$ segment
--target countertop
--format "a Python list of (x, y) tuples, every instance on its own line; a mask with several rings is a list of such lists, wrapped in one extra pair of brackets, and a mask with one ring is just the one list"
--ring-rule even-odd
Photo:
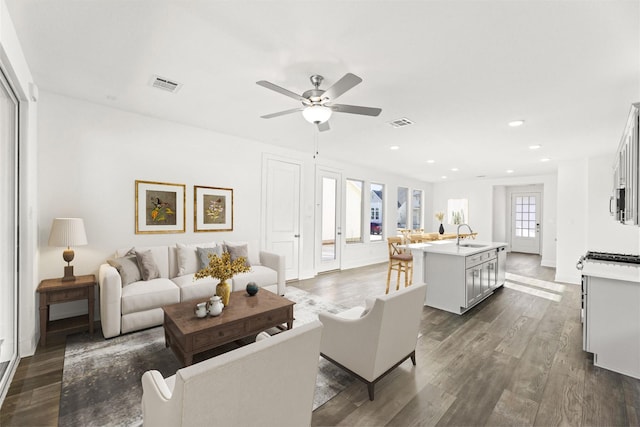
[(607, 262), (592, 260), (584, 260), (581, 275), (599, 277), (616, 280), (634, 282), (640, 283), (640, 265), (636, 264), (632, 264), (612, 262)]
[[(487, 242), (465, 239), (460, 242), (461, 246), (457, 246), (455, 240), (444, 240), (425, 243), (416, 243), (401, 246), (414, 251), (420, 251), (428, 253), (435, 253), (456, 256), (467, 256), (508, 245), (508, 243), (502, 242)], [(472, 245), (475, 247), (466, 247), (461, 245)]]

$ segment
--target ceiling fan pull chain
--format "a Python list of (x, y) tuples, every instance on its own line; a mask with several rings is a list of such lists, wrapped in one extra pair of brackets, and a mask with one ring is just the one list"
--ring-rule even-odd
[(315, 159), (317, 158), (319, 154), (318, 141), (319, 129), (316, 128), (318, 127), (314, 127), (314, 153), (313, 158)]

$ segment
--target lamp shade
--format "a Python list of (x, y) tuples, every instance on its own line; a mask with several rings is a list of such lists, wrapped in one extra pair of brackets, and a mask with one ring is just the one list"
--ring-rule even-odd
[(308, 122), (313, 123), (322, 123), (326, 122), (330, 118), (332, 114), (332, 110), (326, 106), (320, 105), (312, 105), (305, 108), (302, 112), (303, 116)]
[(66, 247), (88, 245), (83, 218), (55, 218), (52, 225), (48, 243), (51, 246)]

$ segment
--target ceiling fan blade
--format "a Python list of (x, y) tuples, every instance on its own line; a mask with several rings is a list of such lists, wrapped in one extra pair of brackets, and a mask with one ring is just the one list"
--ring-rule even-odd
[(300, 95), (269, 82), (264, 80), (262, 80), (255, 83), (259, 85), (285, 95), (302, 102), (308, 103), (308, 100)]
[(329, 122), (327, 120), (326, 122), (320, 123), (317, 124), (318, 130), (322, 132), (322, 131), (326, 131), (330, 130)]
[(346, 113), (364, 115), (373, 116), (377, 116), (383, 111), (379, 108), (358, 106), (341, 104), (335, 104), (331, 105), (326, 105), (335, 112)]
[(300, 108), (296, 108), (282, 111), (261, 116), (261, 118), (267, 119), (281, 116), (301, 111), (305, 108), (303, 107), (298, 107)]
[(322, 98), (327, 98), (330, 102), (336, 99), (344, 93), (352, 88), (361, 82), (363, 82), (361, 78), (351, 73), (347, 73), (339, 80), (333, 85), (323, 93)]

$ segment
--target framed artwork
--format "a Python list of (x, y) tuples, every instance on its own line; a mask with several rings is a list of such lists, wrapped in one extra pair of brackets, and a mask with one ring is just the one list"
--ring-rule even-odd
[(135, 234), (185, 233), (185, 185), (135, 180)]
[(194, 231), (199, 232), (222, 231), (233, 231), (233, 189), (201, 186), (194, 186)]

